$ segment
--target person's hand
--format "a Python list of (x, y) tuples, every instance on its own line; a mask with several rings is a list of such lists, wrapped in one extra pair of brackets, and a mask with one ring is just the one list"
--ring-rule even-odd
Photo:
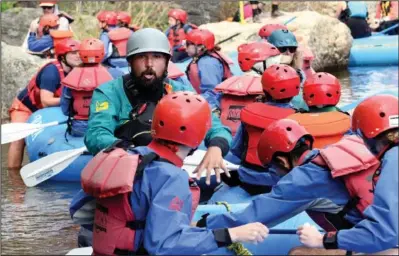
[(243, 242), (252, 243), (256, 244), (261, 242), (267, 237), (269, 233), (269, 229), (264, 225), (262, 223), (256, 222), (255, 223), (251, 223), (233, 228), (229, 228), (228, 230), (230, 235), (230, 237), (233, 243), (238, 242)]
[(299, 239), (301, 243), (308, 247), (313, 248), (323, 248), (323, 234), (321, 234), (315, 226), (308, 224), (310, 223), (305, 223), (304, 225), (299, 227), (297, 230), (297, 234), (299, 235)]
[(197, 179), (200, 179), (203, 171), (206, 170), (206, 184), (210, 186), (210, 181), (213, 169), (215, 172), (216, 177), (218, 184), (221, 181), (220, 174), (221, 169), (225, 172), (228, 177), (230, 177), (229, 171), (224, 163), (222, 152), (220, 148), (215, 146), (211, 146), (213, 147), (209, 147), (204, 157), (201, 162), (194, 171), (193, 173), (197, 173)]
[(30, 25), (30, 27), (29, 31), (33, 33), (37, 33), (38, 28), (39, 24), (38, 24), (37, 20), (33, 20)]

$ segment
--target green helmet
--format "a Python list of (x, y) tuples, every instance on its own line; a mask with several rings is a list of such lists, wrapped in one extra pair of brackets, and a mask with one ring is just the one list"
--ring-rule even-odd
[(163, 53), (171, 57), (170, 50), (170, 45), (168, 39), (164, 33), (156, 29), (152, 28), (145, 28), (139, 30), (131, 35), (128, 40), (127, 45), (127, 54), (126, 59), (136, 54), (150, 52), (158, 52)]
[(291, 32), (287, 30), (279, 29), (274, 31), (273, 31), (269, 37), (268, 37), (267, 41), (272, 44), (276, 47), (278, 48), (281, 47), (298, 47), (298, 44), (295, 35)]

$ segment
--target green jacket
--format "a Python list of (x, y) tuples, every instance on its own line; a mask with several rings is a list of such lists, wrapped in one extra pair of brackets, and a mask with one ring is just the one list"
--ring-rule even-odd
[[(129, 114), (132, 109), (132, 107), (123, 89), (123, 81), (122, 76), (118, 78), (103, 84), (94, 90), (90, 107), (90, 113), (88, 123), (88, 128), (84, 140), (89, 152), (94, 155), (103, 149), (113, 144), (118, 139), (113, 135), (116, 129), (129, 120)], [(212, 120), (212, 127), (208, 132), (205, 139), (205, 145), (208, 146), (211, 140), (216, 137), (225, 139), (230, 146), (232, 139), (232, 137), (230, 129), (222, 124), (219, 118), (213, 113)], [(193, 87), (171, 80), (165, 81), (171, 85), (172, 85), (173, 91), (194, 91)]]

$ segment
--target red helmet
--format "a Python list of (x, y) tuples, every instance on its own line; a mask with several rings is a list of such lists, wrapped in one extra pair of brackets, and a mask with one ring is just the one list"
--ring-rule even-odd
[(279, 24), (267, 24), (263, 26), (262, 26), (258, 33), (258, 35), (262, 38), (266, 38), (270, 36), (273, 31), (279, 29), (288, 30), (288, 29), (285, 25)]
[(104, 45), (102, 41), (98, 39), (94, 38), (88, 38), (90, 39), (85, 39), (81, 44), (79, 51), (79, 54), (81, 59), (83, 63), (99, 63), (103, 60), (104, 56)]
[(126, 24), (130, 24), (131, 20), (131, 16), (128, 12), (120, 11), (117, 14), (117, 20)]
[(57, 15), (53, 14), (46, 14), (42, 16), (41, 15), (39, 23), (39, 27), (44, 28), (45, 26), (49, 26), (50, 28), (57, 27), (59, 24), (59, 17)]
[(41, 2), (40, 0), (39, 6), (42, 7), (54, 7), (57, 3), (57, 1), (42, 0)]
[(339, 80), (334, 76), (328, 73), (321, 72), (316, 74), (306, 79), (303, 89), (303, 98), (308, 106), (327, 105), (333, 106), (337, 105), (340, 99), (341, 93), (341, 86)]
[(262, 76), (262, 84), (263, 90), (269, 94), (273, 99), (285, 99), (293, 97), (299, 94), (300, 88), (300, 78), (296, 70), (288, 65), (282, 64), (276, 64), (278, 65), (273, 65), (266, 69)]
[(288, 119), (280, 119), (270, 124), (263, 132), (260, 138), (257, 149), (258, 157), (262, 164), (266, 165), (270, 163), (277, 152), (288, 153), (292, 151), (295, 147), (298, 141), (303, 138), (307, 139), (311, 148), (313, 142), (313, 138), (306, 130), (303, 126), (299, 125), (296, 121)]
[(175, 19), (180, 21), (181, 23), (185, 24), (187, 21), (187, 12), (181, 9), (171, 9), (168, 13), (168, 17), (171, 17)]
[(302, 52), (302, 56), (303, 60), (308, 61), (312, 61), (314, 60), (314, 56), (313, 52), (307, 47), (302, 45), (298, 47), (300, 48), (298, 49)]
[(105, 22), (106, 13), (109, 11), (102, 10), (98, 12), (96, 16), (96, 18), (97, 18), (99, 22)]
[(249, 43), (238, 46), (238, 60), (241, 70), (245, 72), (251, 70), (255, 64), (259, 62), (264, 61), (269, 58), (275, 56), (280, 55), (280, 51), (273, 45), (267, 42), (252, 42), (254, 43)]
[(97, 17), (98, 21), (100, 22), (104, 22), (108, 25), (113, 26), (117, 25), (117, 13), (113, 11), (99, 11), (96, 17)]
[(212, 50), (215, 46), (215, 38), (214, 34), (210, 31), (205, 29), (195, 29), (191, 31), (186, 35), (186, 41), (189, 42), (190, 42), (196, 45), (203, 45), (205, 46), (207, 50)]
[(181, 91), (175, 93), (169, 94), (163, 97), (157, 105), (154, 111), (152, 126), (152, 134), (154, 139), (161, 139), (170, 141), (194, 148), (198, 147), (204, 138), (208, 130), (211, 126), (211, 110), (207, 101), (200, 95), (185, 91)]
[(80, 47), (80, 42), (76, 40), (69, 38), (67, 38), (60, 41), (60, 42), (56, 44), (54, 49), (55, 51), (55, 55), (60, 56), (64, 55), (70, 52), (77, 51), (79, 51)]
[(365, 137), (369, 139), (375, 137), (385, 131), (394, 128), (398, 128), (398, 112), (399, 107), (398, 102), (398, 98), (392, 95), (376, 95), (370, 97), (366, 99), (358, 105), (355, 109), (353, 113), (352, 120), (352, 130), (355, 131), (360, 130)]

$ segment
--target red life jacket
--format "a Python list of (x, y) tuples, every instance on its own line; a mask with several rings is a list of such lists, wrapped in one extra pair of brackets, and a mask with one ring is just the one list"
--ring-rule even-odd
[[(82, 189), (88, 194), (96, 198), (96, 206), (93, 230), (93, 254), (102, 255), (125, 254), (130, 253), (134, 254), (139, 248), (135, 248), (134, 245), (136, 230), (143, 230), (145, 226), (145, 220), (137, 220), (130, 204), (130, 194), (133, 190), (134, 183), (136, 176), (142, 175), (145, 167), (151, 162), (158, 158), (158, 154), (152, 153), (143, 156), (130, 154), (120, 148), (101, 151), (91, 160), (83, 170), (81, 176)], [(191, 183), (190, 188), (193, 194), (192, 210), (194, 213), (199, 201), (199, 188)], [(125, 167), (131, 167), (128, 171)]]
[(108, 34), (109, 38), (112, 43), (116, 48), (113, 53), (112, 57), (126, 57), (127, 53), (127, 43), (129, 36), (133, 33), (132, 30), (128, 29), (129, 28), (121, 27), (123, 28), (119, 28), (109, 31)]
[[(201, 56), (193, 59), (193, 60), (187, 67), (186, 71), (187, 77), (195, 90), (196, 90), (199, 95), (201, 92), (200, 88), (201, 82), (199, 75), (199, 73), (198, 64), (197, 64), (201, 57), (206, 56), (204, 55)], [(222, 81), (223, 81), (233, 76), (233, 75), (230, 69), (229, 64), (233, 64), (233, 62), (227, 57), (221, 53), (219, 52), (214, 51), (210, 51), (205, 55), (208, 55), (214, 58), (215, 58), (221, 62), (223, 66), (223, 76)]]
[(344, 113), (337, 111), (332, 112), (314, 113), (296, 113), (287, 117), (288, 119), (292, 119), (296, 121), (301, 125), (314, 137), (313, 148), (323, 148), (328, 145), (338, 142), (351, 127), (351, 121), (350, 116)]
[(172, 79), (176, 79), (176, 78), (184, 76), (184, 73), (180, 70), (176, 64), (170, 61), (169, 60), (168, 69), (168, 78)]
[[(36, 80), (39, 73), (46, 67), (51, 64), (55, 65), (58, 71), (60, 78), (61, 82), (64, 77), (65, 77), (64, 72), (60, 63), (56, 60), (47, 63), (39, 69), (39, 70), (32, 78), (29, 82), (27, 88), (28, 86), (28, 95), (30, 100), (35, 107), (39, 109), (42, 109), (43, 107), (40, 96), (40, 89), (38, 85), (36, 84)], [(60, 97), (62, 92), (62, 82), (60, 86), (54, 93), (55, 98), (56, 97)]]
[(264, 95), (261, 83), (261, 77), (257, 76), (247, 75), (241, 76), (233, 76), (227, 79), (223, 82), (215, 87), (215, 91), (222, 93), (220, 104), (220, 108), (221, 114), (220, 118), (222, 123), (230, 128), (234, 137), (240, 123), (240, 114), (242, 109), (248, 104), (256, 102), (256, 98), (260, 95)]
[(246, 106), (241, 112), (241, 121), (244, 126), (245, 130), (247, 134), (247, 141), (243, 142), (248, 146), (247, 147), (242, 158), (243, 162), (248, 165), (252, 167), (256, 170), (257, 167), (263, 167), (257, 155), (257, 146), (261, 135), (265, 128), (273, 122), (277, 120), (285, 118), (291, 114), (295, 113), (295, 109), (286, 108), (282, 108), (274, 106), (268, 105), (264, 103), (256, 102), (258, 103), (252, 103)]
[(93, 92), (95, 88), (104, 83), (113, 79), (107, 69), (101, 65), (93, 65), (95, 66), (76, 67), (62, 80), (62, 84), (67, 87), (71, 89), (72, 100), (73, 118), (77, 120), (88, 120), (89, 114), (89, 109)]
[(195, 29), (197, 28), (197, 26), (193, 24), (184, 24), (183, 27), (179, 28), (180, 29), (175, 30), (172, 28), (170, 28), (168, 33), (167, 36), (170, 44), (172, 48), (176, 46), (181, 46), (186, 38), (186, 33), (187, 35), (188, 31), (190, 28)]

